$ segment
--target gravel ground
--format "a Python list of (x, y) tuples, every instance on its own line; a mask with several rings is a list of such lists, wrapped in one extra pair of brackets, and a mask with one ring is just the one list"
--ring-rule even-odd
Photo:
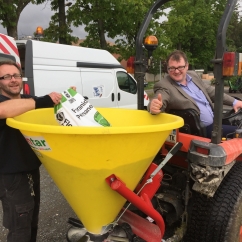
[[(43, 166), (41, 166), (41, 198), (40, 215), (38, 236), (37, 241), (40, 242), (66, 242), (66, 232), (70, 226), (67, 222), (68, 218), (71, 217), (77, 218), (75, 214), (50, 177)], [(2, 225), (2, 208), (0, 203), (0, 242), (6, 242), (6, 237), (7, 231)]]

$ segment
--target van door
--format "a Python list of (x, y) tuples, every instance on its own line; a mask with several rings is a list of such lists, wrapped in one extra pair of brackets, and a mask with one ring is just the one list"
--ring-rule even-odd
[[(34, 84), (34, 93), (30, 93), (33, 95), (40, 96), (48, 94), (52, 92), (58, 92), (60, 93), (67, 89), (71, 86), (75, 86), (77, 89), (77, 93), (82, 93), (82, 85), (80, 73), (80, 69), (75, 67), (65, 67), (41, 65), (33, 65), (33, 77), (32, 79)], [(26, 73), (26, 78), (31, 79), (29, 76), (28, 78), (28, 73)], [(28, 79), (27, 84), (29, 81)]]
[(106, 69), (86, 68), (81, 68), (81, 72), (83, 91), (83, 96), (87, 98), (90, 103), (95, 107), (118, 107), (117, 87), (116, 80), (113, 69)]
[(137, 109), (137, 84), (135, 80), (129, 75), (125, 72), (121, 71), (117, 71), (116, 74), (118, 85), (117, 89), (118, 97), (118, 105), (120, 108)]

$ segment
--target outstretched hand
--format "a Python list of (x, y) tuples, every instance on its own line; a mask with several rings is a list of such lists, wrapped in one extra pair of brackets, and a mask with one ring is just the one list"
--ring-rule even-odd
[[(50, 96), (52, 100), (55, 105), (59, 103), (62, 97), (62, 94), (61, 93), (53, 92), (48, 95)], [(76, 91), (76, 87), (74, 86), (70, 86), (70, 88), (74, 90), (75, 91)]]
[(53, 92), (48, 95), (51, 97), (51, 98), (54, 104), (58, 104), (60, 101), (62, 97), (61, 93)]

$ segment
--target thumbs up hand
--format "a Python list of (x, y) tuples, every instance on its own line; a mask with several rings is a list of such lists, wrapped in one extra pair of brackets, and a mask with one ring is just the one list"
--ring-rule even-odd
[(162, 102), (162, 98), (161, 94), (158, 94), (157, 98), (156, 98), (151, 101), (150, 108), (150, 113), (153, 114), (157, 114), (161, 112), (161, 110), (160, 110), (163, 104)]

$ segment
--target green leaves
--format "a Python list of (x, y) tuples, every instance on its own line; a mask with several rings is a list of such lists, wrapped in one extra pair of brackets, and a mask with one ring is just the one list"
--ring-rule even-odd
[[(54, 42), (58, 41), (68, 44), (77, 41), (77, 37), (72, 36), (71, 26), (79, 27), (84, 26), (87, 33), (85, 41), (81, 43), (82, 46), (105, 49), (113, 53), (120, 54), (120, 59), (126, 59), (135, 54), (135, 45), (137, 34), (147, 12), (154, 2), (154, 0), (81, 0), (71, 1), (72, 5), (67, 8), (65, 0), (51, 0), (51, 7), (54, 12), (48, 28), (44, 30), (44, 40)], [(190, 64), (193, 68), (199, 68), (208, 69), (212, 67), (210, 62), (214, 55), (216, 47), (216, 43), (217, 31), (227, 0), (171, 0), (155, 13), (149, 26), (146, 35), (153, 34), (158, 38), (159, 45), (153, 53), (153, 57), (156, 62), (161, 59), (164, 60), (170, 51), (176, 49), (181, 49), (188, 55)], [(9, 35), (15, 37), (17, 36), (17, 25), (20, 14), (23, 9), (31, 0), (0, 0), (0, 20), (3, 26), (6, 27)], [(227, 35), (227, 43), (229, 51), (238, 51), (242, 52), (242, 24), (238, 9), (237, 9), (234, 14), (228, 28)], [(115, 39), (115, 45), (110, 45), (107, 40), (108, 38)], [(44, 0), (32, 0), (31, 2), (38, 4), (44, 2)]]
[[(17, 32), (17, 28), (19, 17), (24, 8), (31, 2), (33, 3), (37, 3), (33, 0), (0, 0), (0, 7), (1, 5), (0, 12), (0, 19), (1, 23), (7, 30), (8, 35), (13, 37), (17, 39), (18, 37)], [(39, 3), (44, 2), (44, 0), (38, 0)]]
[(182, 1), (171, 1), (171, 11), (169, 12), (167, 24), (165, 27), (165, 33), (170, 39), (172, 44), (167, 48), (171, 49), (180, 49), (187, 53), (190, 63), (193, 68), (206, 68), (207, 66), (211, 66), (210, 62), (213, 57), (215, 52), (217, 32), (218, 26), (225, 7), (226, 0), (218, 0), (220, 1), (213, 0), (207, 1), (201, 0), (197, 1), (191, 0), (186, 0)]

